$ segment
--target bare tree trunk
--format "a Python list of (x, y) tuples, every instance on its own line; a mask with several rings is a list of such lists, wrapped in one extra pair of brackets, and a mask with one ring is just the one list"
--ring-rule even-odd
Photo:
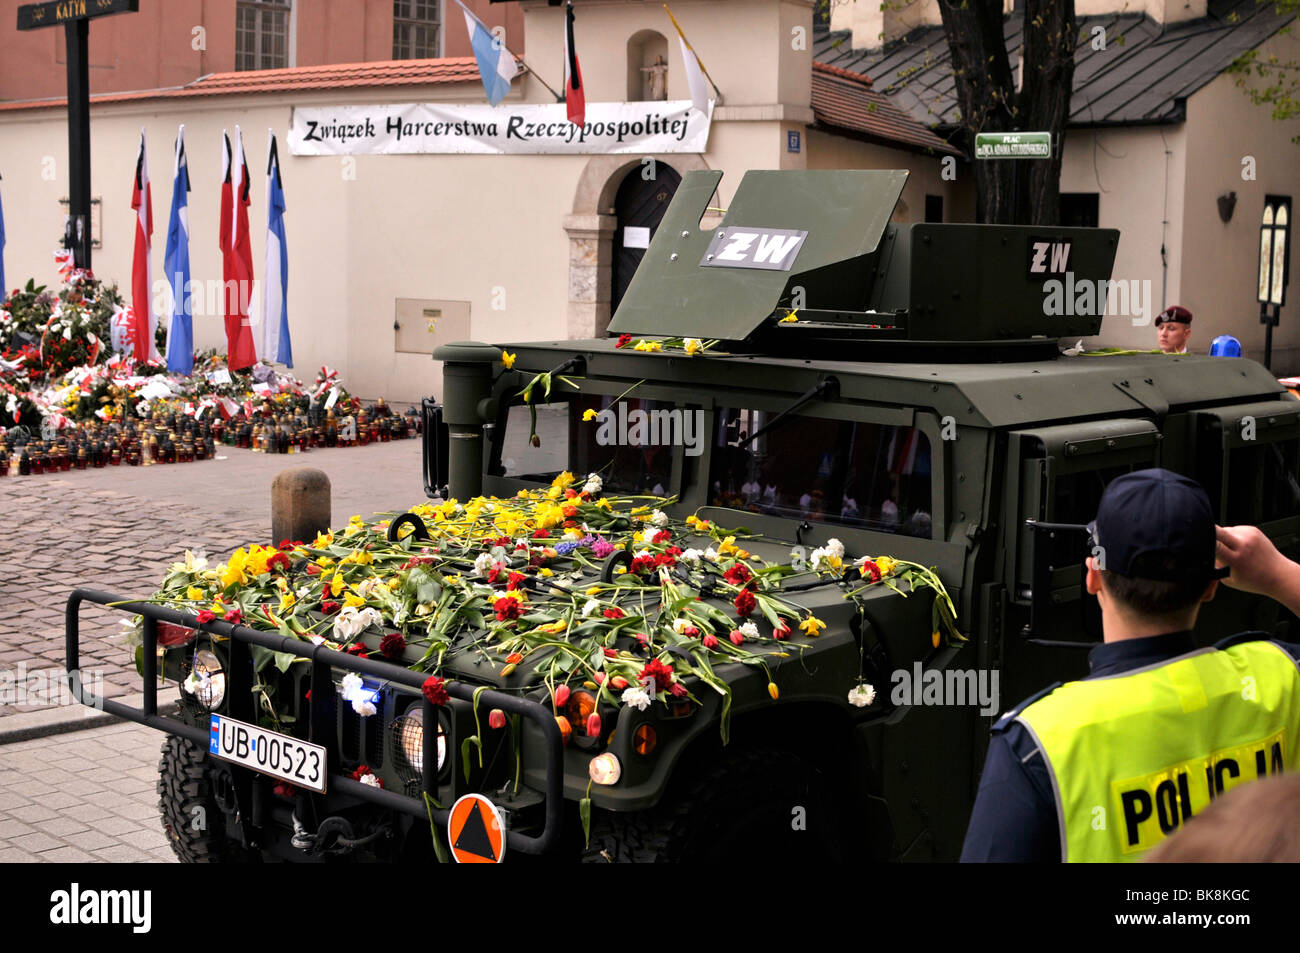
[(976, 132), (1051, 131), (1054, 145), (1054, 157), (1044, 160), (976, 160), (975, 165), (978, 222), (1006, 224), (1056, 224), (1059, 220), (1060, 143), (1067, 119), (1073, 77), (1075, 30), (1074, 0), (1025, 0), (1025, 40), (1022, 89), (1017, 93), (1005, 43), (1001, 0), (938, 0), (949, 45), (962, 123), (973, 147)]

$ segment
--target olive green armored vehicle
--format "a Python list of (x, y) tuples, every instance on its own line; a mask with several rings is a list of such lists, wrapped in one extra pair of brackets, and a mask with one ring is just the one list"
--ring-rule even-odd
[[(417, 646), (400, 660), (350, 653), (142, 602), (122, 607), (144, 617), (146, 709), (104, 708), (167, 732), (160, 785), (164, 821), (182, 859), (344, 859), (553, 857), (594, 862), (843, 858), (952, 861), (959, 855), (992, 723), (1002, 711), (1056, 681), (1085, 675), (1087, 650), (1101, 640), (1099, 615), (1081, 585), (1089, 522), (1107, 481), (1130, 470), (1162, 465), (1203, 483), (1223, 524), (1256, 523), (1293, 556), (1300, 531), (1300, 406), (1259, 363), (1191, 355), (1062, 356), (1059, 343), (1098, 333), (1099, 314), (1049, 314), (1050, 282), (1107, 282), (1120, 238), (1116, 230), (890, 223), (906, 171), (767, 172), (747, 173), (719, 225), (700, 227), (721, 173), (686, 175), (603, 339), (443, 346), (443, 402), (426, 401), (425, 486), (438, 500), (546, 494), (564, 474), (598, 474), (605, 495), (662, 497), (681, 552), (723, 546), (724, 531), (776, 585), (769, 594), (799, 607), (781, 639), (766, 622), (744, 646), (761, 658), (714, 659), (676, 692), (629, 699), (581, 673), (556, 694), (554, 652), (535, 652), (511, 666), (468, 632), (441, 660), (446, 694), (429, 693)], [(649, 575), (684, 598), (637, 611), (704, 618), (710, 606), (734, 617), (735, 579), (684, 558)], [(1283, 633), (1291, 622), (1274, 603), (1223, 588), (1202, 613), (1198, 636), (1206, 644), (1248, 627)], [(631, 548), (593, 559), (586, 574), (527, 581), (531, 607), (626, 579)], [(855, 560), (865, 556), (933, 569), (956, 609), (952, 635), (933, 593), (873, 584)], [(298, 717), (233, 751), (221, 733), (261, 724), (251, 686), (272, 677)], [(626, 626), (605, 644), (605, 659), (641, 664), (662, 648)], [(276, 793), (277, 775), (253, 757), (270, 747), (308, 766), (291, 797)], [(181, 694), (179, 715), (159, 715), (156, 691), (205, 665), (208, 690)], [(121, 597), (79, 589), (68, 603), (68, 670), (77, 669), (77, 604)], [(389, 534), (419, 548), (429, 522), (418, 514), (393, 521)], [(259, 647), (301, 658), (279, 673), (252, 660)], [(345, 676), (368, 691), (373, 715), (342, 701)], [(453, 809), (469, 794), (490, 802), (486, 825)], [(159, 648), (165, 626), (187, 627), (194, 638)], [(670, 641), (662, 657), (696, 659), (692, 646)], [(485, 725), (489, 710), (510, 720), (495, 736)], [(823, 571), (827, 554), (844, 554), (836, 571)], [(379, 625), (362, 637), (372, 649), (382, 637)]]

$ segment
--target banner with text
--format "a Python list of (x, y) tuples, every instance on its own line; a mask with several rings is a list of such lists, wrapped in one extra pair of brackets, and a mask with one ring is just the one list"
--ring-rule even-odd
[(289, 145), (293, 155), (430, 154), (611, 154), (701, 153), (706, 149), (711, 116), (694, 109), (690, 100), (664, 102), (588, 103), (584, 126), (575, 126), (567, 120), (564, 104), (526, 104), (513, 106), (425, 104), (397, 104), (374, 106), (294, 107), (289, 132)]

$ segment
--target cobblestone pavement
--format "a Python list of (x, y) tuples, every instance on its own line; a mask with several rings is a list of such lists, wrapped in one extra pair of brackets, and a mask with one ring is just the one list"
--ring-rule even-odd
[(163, 733), (139, 725), (120, 723), (70, 734), (0, 745), (0, 862), (171, 862), (175, 860), (160, 823), (155, 786)]
[[(0, 601), (5, 617), (0, 629), (0, 672), (27, 689), (17, 704), (0, 694), (0, 716), (51, 707), (32, 672), (61, 671), (64, 663), (63, 615), (66, 598), (75, 587), (84, 586), (132, 596), (148, 596), (187, 548), (217, 560), (249, 542), (270, 542), (270, 485), (275, 474), (290, 467), (309, 466), (324, 470), (331, 479), (333, 523), (340, 526), (351, 514), (402, 510), (423, 500), (419, 440), (405, 440), (368, 447), (314, 451), (306, 456), (276, 456), (229, 448), (217, 460), (144, 468), (117, 468), (0, 479)], [(95, 687), (95, 673), (101, 673), (107, 698), (139, 690), (139, 678), (120, 637), (122, 614), (85, 604), (82, 610), (81, 666), (88, 685)]]

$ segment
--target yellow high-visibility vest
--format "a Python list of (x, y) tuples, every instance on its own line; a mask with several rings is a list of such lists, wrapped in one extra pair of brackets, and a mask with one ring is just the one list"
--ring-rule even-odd
[(1151, 667), (1112, 676), (1071, 682), (1032, 702), (1014, 717), (1027, 728), (1044, 754), (1057, 805), (1062, 861), (1134, 861), (1209, 805), (1215, 797), (1246, 781), (1296, 769), (1300, 734), (1300, 668), (1287, 652), (1271, 641), (1248, 641), (1224, 649), (1204, 648)]

